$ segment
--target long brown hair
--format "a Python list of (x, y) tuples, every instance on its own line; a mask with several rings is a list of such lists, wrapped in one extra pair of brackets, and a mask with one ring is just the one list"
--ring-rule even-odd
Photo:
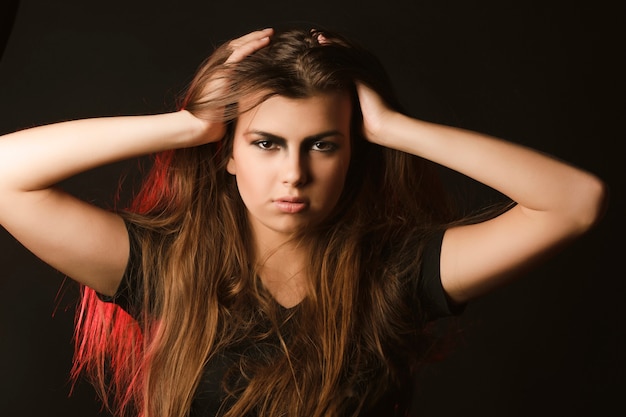
[[(174, 150), (155, 155), (153, 167), (130, 209), (122, 212), (140, 251), (141, 265), (129, 265), (129, 271), (138, 271), (139, 282), (130, 316), (114, 304), (104, 303), (87, 288), (77, 316), (74, 377), (87, 370), (107, 406), (120, 415), (131, 414), (147, 417), (186, 417), (206, 363), (225, 349), (248, 339), (261, 343), (274, 339), (276, 348), (260, 356), (242, 358), (234, 370), (246, 383), (233, 385), (224, 381), (224, 390), (232, 397), (224, 416), (241, 416), (250, 413), (260, 416), (329, 416), (354, 415), (377, 400), (391, 384), (402, 385), (431, 346), (425, 330), (426, 319), (415, 299), (407, 296), (408, 275), (418, 277), (423, 240), (453, 219), (432, 163), (417, 157), (371, 144), (362, 135), (355, 79), (369, 84), (393, 107), (399, 108), (382, 66), (370, 53), (335, 33), (323, 32), (325, 42), (319, 43), (319, 31), (289, 30), (276, 32), (269, 45), (236, 65), (225, 64), (230, 52), (228, 43), (220, 47), (200, 67), (180, 106), (200, 116), (225, 107), (226, 134), (223, 140), (194, 148)], [(343, 91), (352, 95), (353, 109), (352, 133), (353, 153), (344, 192), (333, 215), (321, 225), (296, 238), (305, 240), (310, 252), (307, 274), (311, 281), (307, 296), (296, 308), (285, 311), (273, 301), (258, 280), (246, 211), (232, 176), (224, 169), (232, 148), (233, 132), (242, 98), (263, 91), (262, 99), (274, 95), (302, 98), (329, 91)], [(219, 94), (210, 90), (220, 76), (228, 85), (220, 84)]]

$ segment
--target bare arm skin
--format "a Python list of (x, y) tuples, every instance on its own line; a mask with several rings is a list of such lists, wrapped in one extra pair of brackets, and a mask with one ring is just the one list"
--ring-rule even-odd
[(586, 232), (601, 217), (606, 197), (605, 185), (596, 176), (538, 152), (522, 146), (477, 133), (413, 119), (389, 109), (373, 91), (364, 85), (357, 86), (364, 117), (364, 129), (368, 140), (381, 145), (414, 154), (459, 172), (507, 195), (518, 204), (497, 218), (474, 225), (455, 227), (446, 231), (442, 246), (441, 261), (441, 277), (444, 288), (453, 301), (462, 303), (484, 294), (506, 282), (568, 242)]
[(72, 121), (15, 132), (0, 138), (0, 224), (25, 246), (44, 261), (68, 276), (105, 294), (114, 293), (122, 276), (128, 257), (128, 237), (122, 219), (117, 215), (79, 200), (54, 187), (57, 182), (88, 169), (124, 159), (172, 148), (185, 146), (204, 135), (202, 124), (188, 112), (183, 111), (164, 115), (104, 118)]
[[(223, 124), (201, 120), (185, 110), (177, 112), (156, 115), (101, 118), (71, 121), (23, 130), (0, 137), (0, 225), (37, 256), (50, 265), (73, 279), (103, 294), (113, 295), (120, 282), (128, 260), (129, 243), (126, 229), (122, 219), (117, 215), (82, 201), (54, 187), (56, 183), (78, 173), (113, 162), (170, 149), (194, 146), (221, 139), (224, 129)], [(268, 43), (271, 30), (252, 32), (231, 43), (233, 50), (228, 62), (237, 62)]]

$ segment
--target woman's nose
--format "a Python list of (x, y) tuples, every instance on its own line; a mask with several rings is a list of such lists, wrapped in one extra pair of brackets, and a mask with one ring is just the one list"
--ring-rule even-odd
[(286, 155), (285, 166), (283, 176), (283, 183), (288, 186), (297, 187), (301, 186), (307, 183), (309, 180), (308, 164), (306, 156), (299, 152), (291, 152)]

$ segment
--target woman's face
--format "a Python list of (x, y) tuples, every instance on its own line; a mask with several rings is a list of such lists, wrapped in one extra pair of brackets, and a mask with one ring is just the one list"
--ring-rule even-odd
[(271, 241), (284, 235), (290, 235), (306, 226), (320, 223), (335, 207), (342, 192), (350, 161), (351, 149), (350, 131), (351, 111), (351, 100), (347, 93), (325, 93), (302, 99), (292, 99), (281, 96), (273, 96), (239, 117), (235, 131), (232, 156), (227, 165), (228, 172), (235, 176), (240, 194), (247, 209), (250, 223), (258, 241)]

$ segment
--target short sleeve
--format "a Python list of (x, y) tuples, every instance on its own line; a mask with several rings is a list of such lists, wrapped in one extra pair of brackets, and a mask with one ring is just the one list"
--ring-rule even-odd
[(98, 297), (105, 302), (117, 304), (132, 316), (137, 318), (141, 308), (141, 285), (142, 287), (141, 250), (137, 228), (134, 224), (127, 221), (125, 222), (129, 238), (129, 256), (125, 271), (117, 291), (113, 296), (98, 294)]
[(441, 282), (440, 267), (441, 247), (445, 230), (441, 230), (432, 236), (426, 244), (422, 256), (422, 265), (420, 277), (417, 281), (415, 290), (416, 292), (415, 296), (419, 299), (422, 312), (429, 321), (460, 314), (464, 309), (464, 305), (454, 305), (448, 298)]

